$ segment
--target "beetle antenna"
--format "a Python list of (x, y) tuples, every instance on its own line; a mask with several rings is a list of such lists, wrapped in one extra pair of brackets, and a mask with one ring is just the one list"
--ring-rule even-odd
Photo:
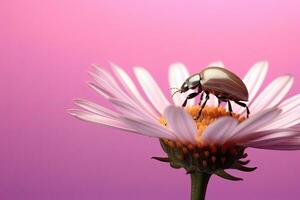
[(179, 88), (178, 88), (173, 87), (169, 88), (169, 90), (175, 89), (179, 90)]
[(172, 95), (172, 99), (173, 97), (176, 93), (177, 93), (181, 91), (179, 88), (177, 91), (175, 91)]

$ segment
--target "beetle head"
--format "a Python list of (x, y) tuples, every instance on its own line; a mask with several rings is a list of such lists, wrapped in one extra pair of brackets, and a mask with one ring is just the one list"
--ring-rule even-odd
[(188, 79), (180, 86), (182, 87), (178, 88), (169, 88), (172, 89), (176, 89), (176, 91), (172, 94), (172, 98), (176, 93), (184, 93), (188, 91), (189, 90)]
[(187, 79), (186, 80), (183, 84), (181, 88), (181, 92), (182, 91), (181, 93), (188, 91), (187, 90), (191, 89), (195, 89), (200, 87), (201, 89), (201, 79), (200, 74), (195, 74), (191, 76)]
[(179, 89), (176, 92), (174, 92), (172, 96), (177, 93), (180, 92), (180, 93), (184, 93), (191, 89), (195, 89), (198, 88), (198, 91), (202, 91), (202, 88), (200, 80), (201, 80), (200, 76), (199, 74), (195, 74), (191, 76), (184, 81), (180, 88), (181, 89), (177, 88), (170, 88), (172, 89)]
[(181, 85), (183, 86), (181, 86), (179, 91), (181, 92), (179, 93), (184, 93), (189, 90), (189, 88), (188, 79)]

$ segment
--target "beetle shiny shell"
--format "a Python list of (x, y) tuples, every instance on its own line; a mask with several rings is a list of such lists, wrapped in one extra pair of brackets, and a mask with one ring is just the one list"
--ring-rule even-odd
[(207, 68), (206, 68), (200, 72), (200, 81), (202, 86), (202, 90), (204, 91), (208, 91), (218, 97), (225, 98), (230, 99), (228, 100), (244, 101), (248, 101), (248, 92), (247, 88), (241, 79), (236, 75), (228, 70), (224, 68), (216, 67), (209, 67)]
[(247, 112), (247, 118), (250, 113), (249, 109), (246, 104), (240, 101), (248, 101), (248, 92), (247, 88), (243, 82), (238, 76), (226, 69), (218, 67), (209, 67), (204, 69), (199, 73), (192, 75), (185, 80), (180, 89), (177, 90), (173, 95), (178, 92), (184, 93), (191, 89), (197, 89), (197, 91), (189, 94), (186, 98), (182, 105), (184, 108), (187, 104), (188, 99), (192, 99), (201, 94), (201, 100), (204, 93), (206, 94), (205, 100), (200, 109), (197, 119), (198, 119), (204, 107), (209, 99), (209, 94), (213, 94), (218, 98), (219, 106), (221, 102), (227, 102), (228, 104), (229, 114), (232, 115), (232, 107), (230, 101), (234, 101), (237, 104), (241, 106), (246, 108)]

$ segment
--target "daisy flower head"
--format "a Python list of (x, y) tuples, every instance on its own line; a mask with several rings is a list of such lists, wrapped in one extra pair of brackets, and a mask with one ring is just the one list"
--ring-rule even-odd
[[(300, 122), (299, 106), (300, 102), (300, 94), (286, 99), (285, 98), (293, 83), (293, 77), (287, 75), (279, 76), (258, 93), (267, 74), (268, 68), (268, 62), (262, 61), (253, 65), (241, 81), (247, 92), (247, 102), (238, 102), (231, 99), (223, 99), (213, 91), (209, 92), (205, 100), (197, 99), (197, 95), (205, 92), (194, 87), (183, 92), (182, 87), (186, 80), (191, 76), (186, 67), (181, 63), (172, 64), (169, 69), (169, 82), (172, 98), (172, 102), (164, 95), (158, 84), (149, 72), (141, 67), (135, 67), (134, 71), (136, 78), (148, 100), (144, 99), (142, 95), (129, 75), (121, 68), (115, 64), (111, 63), (113, 74), (98, 66), (94, 66), (95, 70), (89, 73), (95, 81), (87, 83), (91, 88), (111, 102), (115, 109), (108, 109), (88, 100), (77, 99), (73, 102), (80, 108), (68, 110), (70, 114), (80, 119), (151, 137), (159, 138), (162, 147), (167, 157), (152, 157), (160, 161), (167, 162), (174, 168), (184, 168), (191, 177), (192, 184), (191, 199), (204, 199), (208, 180), (213, 174), (229, 180), (243, 180), (227, 173), (225, 169), (235, 169), (248, 172), (257, 169), (253, 167), (248, 167), (249, 160), (244, 160), (247, 156), (245, 150), (249, 147), (262, 149), (283, 150), (300, 150), (300, 132), (297, 126)], [(206, 68), (213, 68), (226, 70), (222, 62), (215, 62), (210, 64)], [(214, 71), (209, 73), (209, 76), (222, 76)], [(252, 114), (247, 118), (246, 104)], [(233, 87), (230, 92), (233, 93), (239, 88)], [(222, 83), (216, 89), (225, 88)], [(221, 105), (219, 99), (224, 101)]]

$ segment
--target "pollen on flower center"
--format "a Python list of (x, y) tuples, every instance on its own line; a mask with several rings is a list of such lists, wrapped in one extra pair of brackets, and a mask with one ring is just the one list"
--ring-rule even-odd
[[(169, 162), (172, 167), (177, 168), (185, 168), (187, 172), (192, 172), (199, 171), (197, 172), (215, 173), (224, 178), (233, 180), (240, 180), (227, 174), (221, 170), (232, 168), (243, 170), (253, 171), (256, 168), (249, 168), (242, 166), (248, 163), (246, 162), (239, 160), (247, 156), (244, 152), (245, 148), (234, 144), (227, 143), (222, 145), (208, 144), (204, 144), (202, 141), (202, 136), (206, 128), (217, 119), (224, 116), (229, 116), (229, 114), (224, 107), (210, 107), (208, 106), (204, 108), (199, 119), (195, 120), (201, 108), (200, 106), (193, 106), (185, 109), (191, 115), (195, 121), (198, 132), (195, 138), (197, 144), (185, 143), (178, 141), (174, 141), (167, 139), (160, 139), (161, 146), (168, 155), (168, 159), (164, 158), (153, 157), (156, 159)], [(240, 122), (244, 121), (245, 117), (232, 112), (232, 116)], [(165, 126), (168, 126), (167, 122), (162, 116), (159, 122)]]
[[(200, 119), (195, 120), (198, 132), (195, 138), (197, 143), (197, 144), (201, 144), (201, 138), (206, 128), (213, 122), (220, 117), (229, 116), (229, 112), (222, 106), (217, 107), (213, 106), (205, 106), (199, 118)], [(198, 105), (186, 108), (186, 110), (193, 118), (194, 119), (197, 117), (199, 112), (201, 108), (202, 107)], [(244, 121), (246, 118), (236, 113), (232, 113), (232, 116), (240, 122)], [(159, 120), (161, 124), (168, 126), (167, 125), (166, 120), (162, 117)]]

